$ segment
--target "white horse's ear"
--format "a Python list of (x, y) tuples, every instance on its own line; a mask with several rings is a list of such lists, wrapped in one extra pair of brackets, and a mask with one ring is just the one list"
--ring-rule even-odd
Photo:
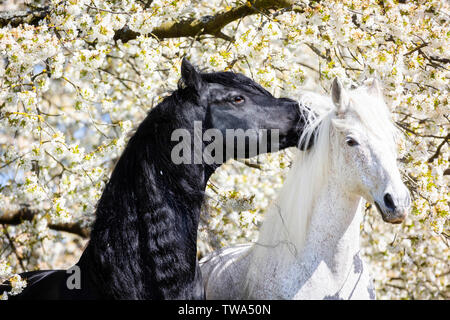
[(368, 93), (373, 96), (378, 97), (382, 97), (382, 88), (380, 83), (378, 79), (377, 78), (373, 78), (369, 80), (368, 79), (367, 91)]
[(337, 114), (342, 116), (345, 112), (348, 104), (348, 96), (346, 91), (339, 79), (339, 78), (336, 77), (333, 81), (331, 89), (331, 92), (332, 100), (337, 109)]

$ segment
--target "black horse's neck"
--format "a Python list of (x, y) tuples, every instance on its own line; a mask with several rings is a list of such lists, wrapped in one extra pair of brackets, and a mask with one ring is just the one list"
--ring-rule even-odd
[(90, 277), (105, 297), (112, 298), (141, 299), (186, 299), (203, 298), (203, 289), (199, 287), (196, 253), (196, 241), (199, 216), (203, 201), (204, 189), (210, 174), (215, 170), (201, 164), (193, 165), (175, 165), (171, 160), (171, 134), (174, 129), (192, 126), (192, 119), (187, 123), (180, 123), (168, 109), (174, 102), (174, 97), (169, 97), (153, 110), (149, 114), (131, 139), (116, 166), (97, 206), (97, 216), (92, 230), (90, 242), (79, 264), (87, 266)]

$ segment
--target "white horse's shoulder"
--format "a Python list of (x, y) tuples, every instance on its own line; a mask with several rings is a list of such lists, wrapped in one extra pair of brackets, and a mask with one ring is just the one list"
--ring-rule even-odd
[(220, 249), (202, 258), (199, 263), (201, 268), (203, 282), (207, 299), (239, 299), (241, 289), (240, 287), (243, 283), (243, 278), (246, 273), (247, 264), (247, 259), (251, 250), (252, 244), (242, 244), (231, 247)]

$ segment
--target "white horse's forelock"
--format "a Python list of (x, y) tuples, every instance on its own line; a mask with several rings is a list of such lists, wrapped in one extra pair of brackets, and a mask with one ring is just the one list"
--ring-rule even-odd
[(363, 86), (351, 91), (350, 90), (351, 110), (356, 114), (366, 130), (375, 136), (383, 139), (387, 143), (392, 142), (394, 143), (399, 137), (399, 132), (396, 128), (391, 120), (390, 111), (386, 105), (382, 96), (374, 96), (369, 94), (365, 86)]
[[(260, 283), (264, 283), (266, 279), (257, 279), (261, 276), (266, 278), (268, 273), (265, 267), (273, 268), (273, 264), (266, 264), (268, 254), (267, 249), (276, 247), (280, 250), (271, 250), (270, 255), (277, 254), (270, 259), (277, 262), (277, 270), (273, 270), (274, 274), (282, 273), (284, 268), (289, 266), (300, 254), (305, 244), (307, 231), (311, 214), (314, 210), (315, 203), (320, 190), (327, 182), (328, 171), (331, 163), (330, 149), (331, 143), (331, 129), (333, 125), (336, 130), (343, 130), (351, 127), (352, 123), (338, 118), (333, 103), (329, 97), (313, 93), (306, 93), (300, 97), (299, 104), (308, 106), (312, 111), (300, 139), (300, 145), (314, 138), (314, 145), (307, 151), (301, 151), (297, 149), (292, 167), (280, 192), (278, 197), (268, 209), (265, 220), (261, 228), (258, 239), (252, 249), (251, 259), (246, 278), (246, 297), (257, 296), (258, 288), (254, 286)], [(395, 131), (389, 116), (389, 112), (382, 98), (369, 95), (364, 86), (349, 92), (350, 102), (347, 111), (357, 116), (365, 130), (376, 135), (394, 135)]]

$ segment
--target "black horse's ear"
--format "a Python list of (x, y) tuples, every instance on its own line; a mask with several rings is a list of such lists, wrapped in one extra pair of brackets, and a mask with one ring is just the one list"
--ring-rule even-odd
[(196, 70), (195, 66), (190, 63), (186, 58), (183, 58), (181, 66), (181, 78), (184, 84), (188, 87), (194, 88), (197, 92), (201, 90), (202, 85), (202, 81), (200, 73)]

